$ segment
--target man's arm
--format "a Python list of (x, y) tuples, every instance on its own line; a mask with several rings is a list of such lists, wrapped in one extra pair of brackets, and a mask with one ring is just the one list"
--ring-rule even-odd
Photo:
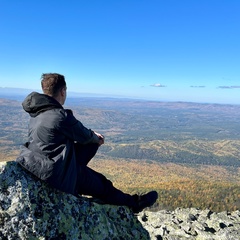
[(87, 128), (78, 120), (73, 116), (72, 111), (66, 110), (61, 110), (64, 114), (64, 119), (60, 123), (59, 130), (65, 135), (69, 138), (82, 144), (93, 143), (97, 143), (100, 145), (104, 144), (104, 136)]

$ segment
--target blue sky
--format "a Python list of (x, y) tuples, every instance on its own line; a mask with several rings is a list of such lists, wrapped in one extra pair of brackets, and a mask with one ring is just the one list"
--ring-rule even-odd
[(179, 101), (229, 103), (240, 104), (240, 0), (232, 0), (110, 0), (93, 1), (73, 0), (66, 1), (60, 0), (0, 0), (0, 87), (17, 87), (35, 89), (40, 89), (40, 77), (42, 73), (51, 72), (57, 72), (65, 75), (69, 91), (84, 93), (94, 93), (106, 95), (151, 99), (163, 101)]

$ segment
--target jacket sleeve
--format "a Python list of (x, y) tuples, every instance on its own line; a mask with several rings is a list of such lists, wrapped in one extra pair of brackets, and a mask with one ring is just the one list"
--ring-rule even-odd
[(99, 139), (97, 135), (90, 129), (86, 128), (81, 122), (74, 117), (71, 110), (68, 110), (64, 109), (66, 110), (61, 110), (61, 113), (64, 115), (62, 119), (59, 124), (59, 130), (65, 135), (69, 138), (82, 144), (93, 143), (99, 143)]

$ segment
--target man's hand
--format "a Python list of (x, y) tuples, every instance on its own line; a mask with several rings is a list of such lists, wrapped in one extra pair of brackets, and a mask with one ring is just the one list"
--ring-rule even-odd
[(103, 143), (104, 145), (104, 136), (103, 135), (98, 133), (94, 131), (94, 133), (98, 136), (99, 140), (99, 145), (100, 147)]

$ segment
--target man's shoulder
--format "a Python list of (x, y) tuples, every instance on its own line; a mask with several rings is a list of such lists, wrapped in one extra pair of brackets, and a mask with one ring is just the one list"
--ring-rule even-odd
[(52, 121), (50, 122), (54, 121), (58, 122), (59, 121), (64, 121), (68, 118), (69, 114), (65, 109), (57, 108), (53, 108), (55, 109), (50, 109), (46, 111), (45, 111), (38, 115), (38, 118), (43, 119), (45, 119), (47, 121)]
[(71, 125), (77, 121), (77, 119), (75, 118), (71, 109), (58, 109), (59, 120), (60, 118), (62, 123), (63, 121), (64, 123), (65, 124), (69, 124)]
[(73, 111), (70, 109), (64, 109), (64, 111), (68, 114), (73, 115)]
[(62, 127), (75, 124), (77, 120), (74, 116), (72, 111), (69, 109), (57, 108), (59, 109), (53, 109), (49, 110), (42, 114), (42, 118), (46, 121), (48, 121), (52, 124), (61, 128)]

